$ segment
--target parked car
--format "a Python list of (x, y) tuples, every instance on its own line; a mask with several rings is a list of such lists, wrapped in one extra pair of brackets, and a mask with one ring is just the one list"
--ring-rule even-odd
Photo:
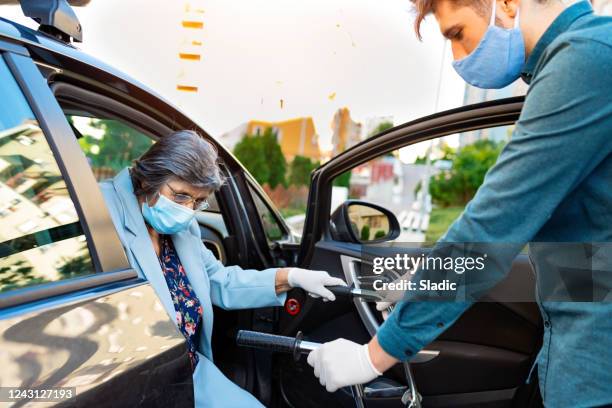
[[(217, 140), (170, 103), (125, 74), (85, 54), (49, 30), (35, 31), (0, 17), (0, 368), (1, 387), (75, 387), (77, 397), (57, 404), (72, 406), (189, 406), (193, 404), (192, 384), (185, 340), (165, 314), (148, 282), (138, 278), (126, 257), (97, 184), (146, 150), (150, 144), (177, 129), (194, 129), (218, 148), (222, 170), (228, 180), (215, 195), (210, 209), (197, 215), (203, 241), (223, 263), (258, 269), (276, 266), (295, 266), (325, 270), (356, 285), (364, 283), (359, 278), (362, 236), (352, 233), (351, 219), (337, 217), (331, 222), (332, 183), (337, 176), (395, 150), (456, 133), (512, 125), (518, 118), (524, 99), (512, 98), (457, 108), (394, 127), (347, 150), (313, 172), (302, 236), (292, 235), (283, 218), (248, 171)], [(410, 363), (410, 372), (425, 406), (446, 407), (469, 406), (522, 407), (538, 405), (537, 382), (524, 383), (539, 348), (543, 323), (533, 299), (535, 281), (527, 257), (519, 255), (508, 278), (489, 293), (490, 302), (476, 304)], [(271, 407), (355, 406), (352, 395), (345, 389), (329, 394), (321, 387), (304, 359), (297, 362), (286, 356), (238, 348), (233, 339), (238, 328), (294, 336), (300, 329), (311, 341), (325, 341), (341, 337), (362, 343), (369, 339), (383, 319), (371, 303), (345, 298), (326, 304), (295, 288), (287, 295), (292, 307), (229, 311), (216, 309), (213, 342), (215, 361), (227, 376)], [(398, 365), (361, 390), (365, 407), (402, 406), (400, 400), (406, 385), (405, 367)], [(374, 238), (381, 242), (396, 234), (397, 220), (393, 210), (379, 212), (388, 229)], [(525, 303), (494, 302), (515, 287), (525, 288)], [(345, 211), (351, 204), (377, 210), (366, 202), (346, 202)], [(419, 253), (427, 249), (416, 247), (404, 251)]]

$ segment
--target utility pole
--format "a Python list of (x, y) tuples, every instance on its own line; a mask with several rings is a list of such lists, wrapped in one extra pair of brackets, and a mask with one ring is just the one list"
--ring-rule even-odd
[[(432, 138), (429, 143), (426, 153), (425, 170), (424, 175), (421, 181), (421, 202), (419, 212), (419, 229), (422, 230), (424, 226), (424, 221), (429, 214), (428, 208), (430, 203), (429, 196), (429, 183), (431, 175), (431, 155), (433, 151), (434, 142)], [(440, 95), (441, 91), (442, 79), (448, 41), (444, 40), (442, 51), (442, 56), (441, 60), (435, 102), (434, 111), (439, 112)]]

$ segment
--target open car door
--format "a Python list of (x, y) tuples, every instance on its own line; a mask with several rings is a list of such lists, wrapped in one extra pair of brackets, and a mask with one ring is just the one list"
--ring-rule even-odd
[[(495, 135), (509, 136), (523, 104), (523, 98), (511, 98), (446, 111), (390, 129), (349, 149), (317, 169), (313, 174), (303, 235), (298, 261), (300, 267), (324, 270), (358, 287), (369, 289), (367, 276), (362, 276), (362, 246), (372, 235), (381, 242), (385, 236), (358, 226), (337, 225), (338, 217), (331, 217), (339, 178), (350, 172), (351, 181), (345, 184), (345, 196), (384, 207), (396, 218), (401, 230), (398, 240), (418, 243), (436, 239), (461, 212), (461, 202), (453, 202), (448, 206), (429, 202), (426, 194), (413, 194), (420, 184), (428, 186), (432, 176), (448, 171), (454, 154), (467, 154), (486, 145), (500, 147), (502, 143), (493, 143)], [(422, 396), (422, 405), (429, 407), (466, 407), (470, 406), (509, 407), (540, 406), (536, 380), (525, 383), (528, 373), (540, 346), (542, 327), (539, 311), (534, 299), (535, 278), (526, 254), (516, 258), (510, 275), (487, 294), (487, 301), (476, 303), (458, 320), (407, 365), (398, 364), (376, 380), (361, 387), (356, 398), (347, 387), (330, 394), (319, 383), (304, 358), (296, 362), (285, 356), (277, 356), (274, 366), (284, 405), (295, 407), (336, 406), (357, 406), (374, 407), (404, 406), (400, 399), (410, 387)], [(301, 330), (308, 341), (322, 342), (343, 338), (362, 343), (369, 341), (383, 320), (374, 304), (358, 298), (338, 297), (337, 301), (324, 303), (293, 289), (287, 299), (293, 305), (292, 314), (284, 310), (279, 319), (279, 334), (293, 336)], [(417, 158), (449, 134), (460, 140), (461, 150), (446, 149), (450, 156), (436, 164)], [(509, 299), (503, 294), (521, 289), (524, 302), (508, 303), (497, 299)], [(339, 231), (344, 227), (353, 228), (361, 241), (348, 239)], [(422, 245), (399, 249), (415, 256), (427, 251)]]

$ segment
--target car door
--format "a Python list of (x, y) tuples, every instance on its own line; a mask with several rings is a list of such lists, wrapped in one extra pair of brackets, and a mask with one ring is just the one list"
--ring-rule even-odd
[[(465, 205), (466, 200), (475, 190), (455, 194), (447, 181), (451, 150), (441, 144), (441, 137), (452, 135), (462, 144), (453, 154), (469, 155), (472, 149), (500, 148), (503, 142), (495, 143), (495, 138), (503, 139), (511, 134), (511, 127), (518, 117), (522, 104), (520, 97), (459, 108), (437, 114), (396, 127), (361, 143), (329, 161), (313, 173), (306, 218), (298, 262), (301, 267), (326, 270), (354, 285), (369, 289), (362, 262), (362, 245), (338, 238), (330, 221), (336, 177), (350, 171), (351, 177), (345, 196), (375, 203), (393, 212), (403, 225), (399, 239), (413, 243), (398, 250), (416, 256), (427, 252), (426, 241), (435, 241), (461, 212), (461, 208), (451, 203)], [(539, 347), (542, 327), (537, 306), (534, 302), (534, 276), (525, 254), (520, 254), (515, 261), (510, 274), (486, 295), (486, 301), (476, 303), (464, 315), (414, 358), (408, 366), (398, 364), (377, 380), (361, 387), (361, 403), (368, 407), (402, 406), (400, 399), (411, 380), (422, 397), (424, 406), (446, 407), (469, 406), (538, 406), (537, 381), (524, 384)], [(300, 305), (299, 314), (282, 313), (279, 323), (279, 333), (292, 336), (300, 329), (310, 341), (327, 341), (341, 337), (362, 343), (368, 341), (382, 322), (382, 317), (373, 304), (359, 299), (342, 298), (332, 303), (324, 303), (293, 290), (288, 297)], [(276, 373), (284, 403), (296, 407), (319, 406), (354, 406), (353, 396), (346, 388), (329, 395), (320, 385), (303, 359), (297, 362), (280, 355)], [(508, 294), (521, 291), (517, 302), (507, 302)], [(423, 194), (423, 190), (436, 193), (433, 202)], [(431, 155), (435, 149), (439, 155), (432, 160)], [(401, 175), (395, 171), (396, 166), (402, 169)], [(411, 195), (415, 197), (412, 201), (405, 199)]]
[[(95, 181), (111, 177), (145, 151), (156, 140), (175, 130), (194, 129), (218, 148), (220, 168), (227, 180), (210, 200), (211, 208), (196, 215), (204, 244), (226, 265), (238, 265), (244, 268), (262, 269), (291, 263), (295, 252), (287, 253), (280, 250), (277, 241), (285, 242), (291, 239), (288, 229), (260, 186), (225, 148), (183, 113), (145, 87), (121, 73), (72, 48), (55, 46), (45, 43), (45, 47), (30, 47), (29, 51), (57, 101), (63, 118), (71, 129), (70, 140), (77, 143), (78, 154), (85, 154), (94, 177), (92, 184), (95, 189)], [(271, 398), (270, 359), (263, 355), (235, 346), (234, 336), (238, 328), (273, 332), (279, 308), (262, 308), (254, 310), (225, 310), (216, 307), (212, 342), (216, 364), (227, 377), (265, 402)]]
[(130, 267), (108, 212), (100, 204), (102, 197), (89, 166), (43, 76), (31, 58), (27, 47), (16, 38), (6, 41), (2, 35), (8, 31), (3, 20), (0, 25), (0, 351), (2, 400), (20, 406), (34, 402), (45, 402), (68, 406), (166, 406), (171, 403), (181, 407), (193, 405), (193, 389), (186, 346), (183, 338), (163, 311), (152, 289)]

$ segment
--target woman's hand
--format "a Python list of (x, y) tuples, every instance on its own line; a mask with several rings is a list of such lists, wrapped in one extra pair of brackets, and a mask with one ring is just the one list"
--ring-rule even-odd
[(277, 282), (276, 286), (278, 291), (284, 285), (279, 285), (279, 275), (282, 276), (286, 271), (286, 282), (289, 288), (299, 287), (308, 292), (310, 296), (317, 297), (322, 297), (324, 301), (331, 301), (335, 300), (335, 295), (328, 289), (324, 286), (346, 286), (346, 283), (342, 279), (331, 277), (326, 271), (309, 270), (298, 268), (281, 268), (277, 274)]

